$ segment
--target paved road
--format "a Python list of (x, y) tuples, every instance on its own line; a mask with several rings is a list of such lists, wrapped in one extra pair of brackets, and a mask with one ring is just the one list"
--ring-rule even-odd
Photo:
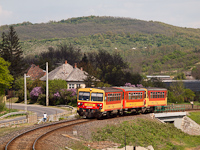
[[(27, 111), (29, 111), (36, 112), (38, 116), (38, 117), (42, 117), (44, 112), (45, 112), (49, 115), (56, 114), (56, 113), (60, 113), (64, 112), (64, 110), (57, 108), (48, 107), (39, 105), (35, 105), (29, 104), (27, 106)], [(12, 108), (15, 109), (25, 110), (25, 104), (22, 104), (12, 103)], [(7, 108), (9, 108), (9, 103), (6, 103)]]
[[(66, 110), (64, 110), (57, 108), (48, 107), (37, 105), (29, 105), (31, 104), (27, 105), (27, 111), (31, 111), (37, 113), (38, 118), (39, 117), (42, 117), (44, 112), (48, 113), (46, 114), (48, 115), (52, 115), (57, 113), (61, 113), (65, 111)], [(25, 110), (25, 104), (22, 104), (12, 103), (12, 108), (15, 109)], [(26, 118), (24, 115), (23, 117), (19, 117), (12, 119), (8, 119), (0, 120), (0, 123), (8, 122), (11, 121), (24, 119)], [(6, 103), (7, 108), (9, 108), (9, 103)]]

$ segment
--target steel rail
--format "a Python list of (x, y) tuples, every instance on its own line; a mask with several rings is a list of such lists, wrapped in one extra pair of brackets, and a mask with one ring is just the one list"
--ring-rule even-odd
[[(68, 127), (74, 125), (76, 125), (82, 123), (84, 122), (79, 122), (77, 123), (75, 123), (64, 126), (60, 127), (57, 128), (49, 131), (43, 134), (36, 139), (33, 144), (32, 149), (35, 150), (36, 150), (35, 147), (35, 146), (37, 143), (39, 139), (48, 134), (55, 131), (60, 129), (63, 128)], [(83, 121), (85, 122), (89, 122), (87, 121)]]
[(14, 137), (6, 144), (5, 149), (5, 150), (9, 150), (8, 149), (9, 144), (19, 137), (25, 134), (33, 131), (44, 127), (51, 126), (58, 124), (69, 122), (77, 120), (81, 120), (79, 119), (74, 119), (70, 120), (66, 120), (57, 122), (50, 124), (46, 124), (39, 127), (37, 127), (33, 129), (26, 131)]

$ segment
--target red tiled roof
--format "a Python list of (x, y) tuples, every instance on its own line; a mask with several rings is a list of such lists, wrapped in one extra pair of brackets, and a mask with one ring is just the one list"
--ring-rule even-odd
[(46, 72), (34, 64), (32, 64), (27, 73), (27, 76), (30, 76), (32, 80), (35, 80), (40, 78), (44, 76)]

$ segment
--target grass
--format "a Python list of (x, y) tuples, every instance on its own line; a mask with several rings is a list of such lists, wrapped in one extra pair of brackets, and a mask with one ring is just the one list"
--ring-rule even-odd
[(34, 125), (33, 123), (27, 123), (23, 124), (15, 125), (11, 127), (4, 127), (0, 128), (0, 137), (1, 137), (7, 134), (11, 133), (15, 131), (19, 131), (23, 129)]
[(186, 148), (196, 147), (200, 145), (200, 136), (192, 136), (182, 132), (182, 131), (176, 128), (175, 128), (173, 124), (164, 124), (160, 123), (150, 120), (140, 119), (136, 119), (138, 120), (130, 121), (126, 121), (121, 124), (117, 125), (109, 125), (104, 128), (98, 129), (97, 132), (93, 132), (93, 140), (98, 141), (104, 141), (108, 140), (113, 141), (113, 142), (122, 144), (123, 147), (124, 145), (125, 137), (126, 135), (126, 141), (127, 145), (139, 146), (143, 146), (145, 147), (151, 145), (153, 146), (155, 150), (166, 150), (177, 149), (182, 150)]
[(4, 118), (7, 119), (9, 118), (9, 119), (22, 116), (25, 116), (27, 114), (13, 114), (15, 115), (11, 115)]
[(0, 117), (8, 113), (21, 111), (16, 109), (10, 109), (9, 111), (9, 108), (5, 108), (7, 109), (3, 109), (5, 110), (0, 113)]
[(191, 112), (188, 114), (191, 114), (187, 116), (190, 118), (200, 125), (200, 112)]
[(83, 143), (79, 141), (76, 141), (70, 144), (69, 145), (71, 149), (76, 150), (90, 150), (90, 148), (89, 148), (83, 144)]

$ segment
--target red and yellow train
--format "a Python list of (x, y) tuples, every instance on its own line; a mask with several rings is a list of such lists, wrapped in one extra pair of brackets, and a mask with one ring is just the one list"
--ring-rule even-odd
[(153, 112), (155, 108), (155, 106), (166, 106), (167, 104), (167, 89), (163, 88), (147, 88), (127, 87), (107, 87), (103, 88), (82, 88), (78, 89), (77, 98), (77, 111), (80, 116), (85, 116), (88, 118), (93, 118), (91, 117), (100, 118), (103, 116), (108, 116), (116, 114), (120, 114), (123, 115), (124, 113), (131, 112), (140, 112), (145, 113), (143, 112), (149, 111)]

